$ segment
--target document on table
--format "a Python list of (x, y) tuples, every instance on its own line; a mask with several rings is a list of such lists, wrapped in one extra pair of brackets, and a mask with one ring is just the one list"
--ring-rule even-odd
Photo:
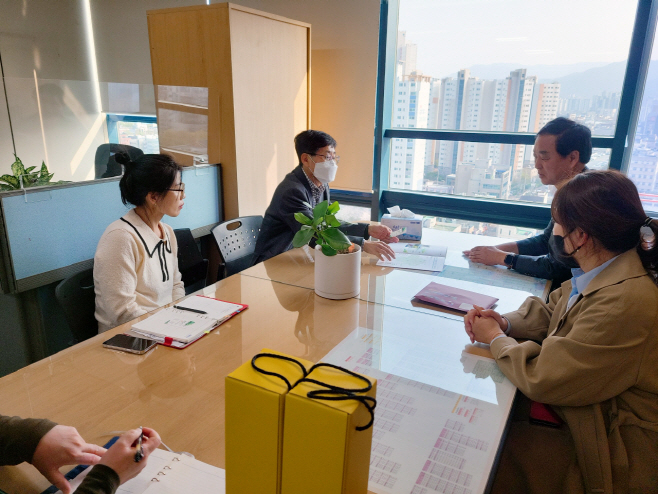
[[(187, 456), (159, 449), (152, 452), (147, 460), (147, 464), (139, 475), (119, 487), (116, 494), (170, 494), (188, 492), (198, 494), (225, 494), (225, 471)], [(75, 491), (92, 467), (89, 467), (70, 482)], [(57, 494), (62, 494), (59, 490)]]
[[(466, 353), (462, 354), (458, 371), (471, 377), (470, 394), (456, 392), (427, 383), (428, 379), (414, 380), (382, 369), (392, 365), (381, 355), (387, 351), (380, 332), (358, 328), (330, 352), (323, 360), (377, 378), (378, 384), (368, 489), (378, 494), (429, 492), (471, 494), (482, 493), (485, 489), (516, 388), (507, 380), (493, 360)], [(418, 374), (413, 362), (404, 362), (405, 358), (412, 358), (402, 349), (400, 355), (407, 354), (394, 364), (404, 373), (403, 366)], [(488, 381), (493, 382), (498, 405), (472, 396), (491, 393)], [(421, 364), (426, 356), (419, 355), (416, 364)], [(434, 356), (434, 363), (441, 359)]]
[(396, 253), (396, 258), (390, 261), (379, 261), (376, 265), (387, 267), (391, 267), (432, 271), (439, 272), (443, 270), (447, 253), (447, 247), (443, 246), (434, 246), (421, 244), (401, 243), (392, 243), (388, 246)]

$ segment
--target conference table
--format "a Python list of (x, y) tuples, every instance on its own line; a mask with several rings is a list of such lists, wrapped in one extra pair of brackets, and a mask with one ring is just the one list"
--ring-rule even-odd
[[(196, 293), (250, 306), (184, 350), (158, 346), (146, 355), (135, 355), (102, 348), (102, 342), (115, 334), (127, 332), (135, 320), (69, 348), (0, 379), (0, 414), (48, 419), (76, 427), (85, 440), (102, 445), (118, 432), (144, 425), (156, 429), (169, 449), (192, 453), (197, 459), (224, 469), (224, 383), (226, 375), (264, 349), (271, 349), (316, 362), (324, 359), (378, 378), (378, 406), (373, 434), (369, 490), (372, 494), (402, 492), (446, 492), (457, 484), (463, 493), (486, 492), (516, 391), (496, 367), (486, 345), (471, 344), (464, 331), (461, 314), (411, 301), (414, 294), (432, 280), (498, 297), (497, 311), (515, 310), (528, 295), (546, 296), (548, 282), (511, 273), (501, 267), (472, 266), (461, 255), (461, 250), (476, 245), (500, 243), (498, 238), (425, 230), (422, 243), (449, 245), (444, 275), (378, 267), (374, 257), (363, 254), (360, 296), (345, 300), (327, 300), (313, 292), (313, 250), (297, 248), (207, 287)], [(32, 466), (25, 463), (14, 467), (0, 467), (0, 489), (10, 493), (40, 494), (49, 484)]]

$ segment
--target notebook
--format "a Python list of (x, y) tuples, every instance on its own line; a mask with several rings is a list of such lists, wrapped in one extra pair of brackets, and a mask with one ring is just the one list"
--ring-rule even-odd
[(388, 246), (395, 252), (396, 258), (389, 261), (385, 261), (381, 260), (377, 262), (377, 266), (400, 268), (413, 269), (439, 272), (443, 270), (447, 253), (447, 247), (443, 246), (435, 246), (422, 244), (402, 243), (392, 243)]
[[(120, 494), (160, 494), (167, 493), (221, 494), (225, 493), (225, 471), (185, 455), (158, 449), (151, 453), (147, 460), (147, 464), (139, 475), (120, 486), (116, 492)], [(74, 493), (91, 468), (87, 468), (70, 482)], [(61, 490), (56, 493), (61, 494)]]
[(474, 304), (486, 309), (490, 308), (500, 299), (474, 292), (432, 282), (415, 295), (415, 298), (422, 301), (460, 311), (466, 312), (473, 309)]
[[(135, 333), (154, 340), (161, 344), (177, 348), (184, 348), (202, 337), (213, 329), (240, 312), (248, 308), (247, 305), (233, 303), (203, 296), (192, 296), (171, 307), (161, 310), (147, 318), (134, 324), (130, 330)], [(186, 308), (206, 312), (206, 314), (180, 309), (175, 307)]]

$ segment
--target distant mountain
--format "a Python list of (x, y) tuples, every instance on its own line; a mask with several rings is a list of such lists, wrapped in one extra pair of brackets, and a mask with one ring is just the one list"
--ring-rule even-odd
[[(471, 76), (483, 79), (503, 79), (509, 76), (510, 72), (522, 68), (527, 68), (527, 75), (534, 75), (541, 79), (554, 79), (585, 70), (606, 65), (603, 61), (599, 63), (565, 64), (561, 65), (536, 65), (526, 66), (516, 63), (502, 63), (483, 65), (474, 65), (468, 68), (471, 72)], [(453, 78), (457, 74), (452, 74)]]
[[(594, 95), (600, 94), (604, 91), (611, 92), (620, 92), (623, 84), (626, 67), (626, 61), (621, 62), (617, 62), (566, 75), (555, 80), (561, 84), (560, 95), (562, 98), (569, 97), (573, 95), (577, 97), (588, 98)], [(553, 80), (547, 80), (540, 78), (540, 82), (553, 82)]]
[[(469, 68), (472, 77), (477, 77), (481, 79), (505, 79), (511, 71), (526, 67), (528, 76), (537, 76), (540, 83), (560, 82), (561, 86), (560, 94), (561, 98), (573, 96), (581, 98), (589, 98), (605, 91), (610, 92), (620, 92), (623, 84), (627, 61), (608, 63), (590, 63), (555, 65), (537, 65), (525, 67), (521, 64), (510, 64), (504, 63), (484, 65), (475, 65)], [(644, 98), (658, 99), (658, 60), (653, 60), (650, 65), (644, 91)]]

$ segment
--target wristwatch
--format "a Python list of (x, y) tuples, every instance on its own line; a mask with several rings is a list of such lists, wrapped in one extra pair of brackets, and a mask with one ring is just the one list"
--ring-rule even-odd
[(509, 269), (515, 269), (516, 263), (519, 255), (510, 253), (506, 255), (504, 259), (504, 263), (507, 267)]

